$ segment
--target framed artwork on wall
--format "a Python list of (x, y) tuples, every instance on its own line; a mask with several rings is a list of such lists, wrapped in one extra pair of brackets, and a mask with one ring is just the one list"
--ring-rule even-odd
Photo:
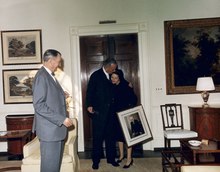
[(152, 140), (153, 138), (148, 122), (145, 114), (142, 105), (139, 105), (139, 106), (119, 112), (117, 112), (118, 118), (122, 128), (127, 145), (129, 147), (136, 144), (143, 142), (146, 142)]
[(213, 78), (216, 89), (215, 91), (218, 92), (220, 91), (220, 18), (206, 18), (204, 19), (176, 20), (168, 21), (164, 22), (165, 48), (166, 74), (166, 88), (167, 94), (185, 94), (196, 93), (196, 83), (198, 77), (210, 76)]
[(1, 31), (2, 54), (2, 57), (3, 65), (20, 64), (38, 64), (42, 63), (42, 57), (41, 59), (42, 54), (41, 51), (42, 47), (41, 36), (41, 30), (17, 30), (15, 31)]
[(32, 103), (32, 88), (33, 80), (38, 70), (39, 69), (16, 69), (12, 70), (3, 70), (3, 90), (4, 100), (4, 104), (8, 104), (25, 103)]

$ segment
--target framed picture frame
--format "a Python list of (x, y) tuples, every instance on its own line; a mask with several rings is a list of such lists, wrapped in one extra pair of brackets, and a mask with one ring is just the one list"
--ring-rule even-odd
[(10, 65), (15, 64), (13, 65), (20, 64), (38, 64), (42, 63), (42, 51), (41, 53), (42, 47), (41, 34), (41, 30), (15, 30), (11, 31), (1, 31), (2, 54), (2, 56), (3, 65)]
[(3, 70), (3, 90), (4, 100), (4, 104), (11, 104), (28, 103), (32, 103), (32, 86), (34, 77), (38, 70), (39, 69), (16, 69), (12, 70)]
[(213, 79), (216, 88), (215, 92), (220, 92), (220, 18), (206, 18), (204, 19), (176, 20), (168, 21), (164, 22), (165, 50), (166, 74), (166, 90), (167, 94), (187, 94), (196, 93), (196, 85), (198, 77), (211, 76)]
[(117, 112), (117, 115), (122, 128), (127, 145), (129, 147), (142, 142), (147, 142), (153, 139), (153, 138), (148, 122), (142, 105), (140, 105), (135, 107), (119, 112)]

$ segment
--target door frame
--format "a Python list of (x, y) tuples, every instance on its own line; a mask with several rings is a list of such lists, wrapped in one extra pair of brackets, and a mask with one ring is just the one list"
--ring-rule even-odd
[[(71, 60), (71, 67), (72, 65), (71, 73), (71, 77), (73, 85), (73, 93), (74, 105), (75, 109), (74, 110), (75, 115), (78, 120), (78, 152), (84, 152), (84, 139), (83, 122), (82, 99), (81, 81), (80, 58), (80, 53), (79, 40), (80, 36), (102, 35), (113, 34), (120, 34), (137, 33), (138, 37), (139, 66), (140, 94), (141, 101), (143, 106), (145, 110), (147, 118), (151, 126), (150, 117), (150, 101), (149, 66), (149, 62), (148, 64), (149, 59), (147, 55), (147, 23), (135, 23), (133, 24), (108, 24), (104, 25), (82, 26), (74, 26), (70, 27), (70, 38)], [(143, 146), (143, 149), (151, 149), (151, 143)]]

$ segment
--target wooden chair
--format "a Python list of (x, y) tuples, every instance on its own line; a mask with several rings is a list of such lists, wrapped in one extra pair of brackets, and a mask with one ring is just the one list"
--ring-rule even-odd
[(168, 147), (170, 150), (171, 146), (171, 140), (178, 140), (183, 139), (194, 138), (198, 137), (198, 133), (197, 132), (185, 129), (184, 128), (183, 119), (182, 106), (181, 104), (177, 104), (174, 103), (170, 104), (160, 105), (161, 112), (163, 124), (164, 138), (164, 146), (167, 150)]

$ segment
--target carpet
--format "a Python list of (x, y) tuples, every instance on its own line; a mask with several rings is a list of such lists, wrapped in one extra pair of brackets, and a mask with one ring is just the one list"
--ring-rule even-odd
[(91, 172), (95, 171), (100, 172), (137, 172), (161, 172), (162, 170), (161, 158), (133, 158), (134, 162), (132, 166), (129, 166), (131, 167), (127, 169), (123, 169), (124, 163), (125, 165), (126, 160), (124, 160), (121, 164), (120, 162), (120, 167), (114, 167), (110, 164), (107, 164), (106, 159), (102, 159), (99, 165), (99, 169), (97, 170), (92, 170), (91, 165), (92, 167), (92, 161), (89, 159), (81, 159), (80, 161), (80, 165), (81, 169), (80, 172)]
[[(126, 169), (126, 172), (161, 172), (162, 170), (161, 162), (161, 158), (133, 158), (134, 162), (132, 166), (130, 168)], [(80, 159), (80, 167), (82, 169), (78, 172), (91, 172), (95, 171), (100, 172), (125, 172), (125, 169), (123, 169), (123, 165), (124, 165), (126, 160), (124, 160), (121, 164), (120, 162), (120, 167), (114, 167), (110, 164), (107, 164), (106, 159), (102, 159), (99, 165), (100, 165), (98, 170), (92, 170), (91, 165), (92, 167), (92, 163), (91, 159)], [(20, 167), (21, 165), (21, 161), (0, 161), (0, 172), (20, 172), (20, 170), (3, 170), (3, 168), (10, 167)]]

